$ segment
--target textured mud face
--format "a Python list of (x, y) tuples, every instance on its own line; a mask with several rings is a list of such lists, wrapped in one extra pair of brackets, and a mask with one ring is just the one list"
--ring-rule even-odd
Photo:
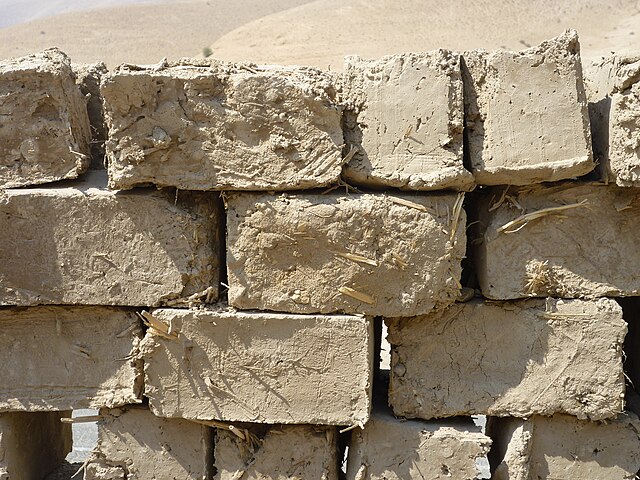
[(0, 187), (6, 188), (45, 183), (68, 178), (75, 178), (86, 170), (90, 161), (90, 151), (89, 147), (90, 133), (86, 102), (76, 84), (69, 58), (55, 48), (36, 55), (0, 62)]
[(98, 443), (91, 455), (85, 471), (84, 480), (147, 480), (151, 479), (190, 480), (195, 479), (200, 480), (212, 478), (213, 432), (211, 428), (195, 423), (178, 419), (166, 419), (155, 417), (147, 408), (134, 408), (127, 409), (102, 410), (103, 419), (98, 423)]
[(487, 427), (489, 433), (499, 445), (496, 451), (499, 455), (493, 459), (492, 467), (495, 471), (492, 478), (496, 480), (530, 480), (544, 478), (560, 478), (568, 480), (596, 479), (601, 480), (633, 480), (640, 469), (640, 422), (634, 413), (625, 413), (613, 420), (603, 423), (579, 420), (574, 417), (563, 415), (556, 415), (552, 417), (534, 416), (527, 420), (505, 419), (490, 419)]
[(0, 480), (29, 479), (42, 479), (64, 461), (65, 457), (72, 450), (72, 436), (71, 425), (61, 423), (60, 418), (71, 416), (71, 412), (60, 412), (56, 411), (32, 413), (20, 412), (4, 413), (0, 414)]
[(374, 414), (363, 430), (358, 429), (353, 432), (349, 452), (347, 471), (347, 480), (401, 480), (413, 478), (422, 478), (432, 480), (448, 479), (467, 480), (477, 479), (480, 473), (477, 466), (478, 461), (488, 453), (491, 443), (490, 439), (478, 431), (471, 421), (455, 420), (457, 421), (430, 422), (398, 420), (390, 414), (378, 412)]
[(344, 79), (347, 101), (351, 106), (345, 113), (344, 134), (348, 152), (352, 147), (358, 150), (344, 170), (344, 175), (351, 183), (377, 186), (390, 186), (411, 189), (427, 190), (452, 188), (464, 190), (473, 187), (473, 176), (462, 166), (463, 100), (459, 56), (443, 49), (432, 53), (395, 55), (376, 60), (364, 60), (357, 57), (347, 57)]
[[(627, 326), (622, 317), (622, 310), (615, 301), (606, 298), (593, 301), (548, 299), (505, 303), (472, 302), (453, 306), (447, 310), (422, 317), (387, 320), (392, 348), (390, 403), (396, 415), (407, 417), (433, 418), (477, 414), (500, 416), (528, 417), (534, 414), (550, 415), (559, 412), (596, 420), (611, 418), (623, 410), (625, 389), (622, 352)], [(478, 349), (478, 337), (484, 347)]]
[(331, 480), (338, 480), (338, 468), (336, 432), (335, 428), (305, 425), (277, 426), (267, 427), (267, 432), (259, 432), (257, 428), (252, 431), (255, 442), (247, 443), (228, 431), (218, 430), (216, 435), (215, 450), (217, 473), (214, 480), (234, 480), (238, 479), (255, 480), (304, 479)]
[(34, 307), (27, 309), (6, 308), (0, 309), (0, 361), (3, 366), (3, 374), (0, 378), (0, 410), (15, 410), (38, 411), (110, 407), (139, 402), (142, 391), (142, 365), (136, 358), (142, 334), (140, 322), (133, 311), (104, 307)]
[(213, 194), (180, 192), (177, 197), (167, 192), (136, 192), (117, 194), (100, 187), (100, 176), (96, 173), (84, 183), (68, 187), (10, 190), (0, 194), (0, 244), (10, 249), (12, 254), (3, 258), (3, 267), (0, 271), (0, 305), (74, 304), (105, 305), (154, 305), (210, 289), (210, 299), (217, 296), (218, 272), (218, 200)]
[(336, 104), (332, 77), (312, 68), (263, 67), (217, 63), (199, 65), (180, 63), (165, 68), (121, 67), (103, 81), (102, 88), (109, 139), (106, 145), (111, 188), (123, 189), (148, 183), (194, 190), (233, 189), (245, 190), (298, 189), (322, 186), (338, 180), (343, 162), (341, 152), (342, 143), (341, 110)]
[(151, 312), (161, 330), (149, 329), (142, 348), (145, 364), (145, 395), (149, 398), (152, 411), (161, 416), (193, 419), (269, 423), (299, 423), (345, 425), (364, 424), (370, 416), (373, 349), (372, 321), (354, 316), (309, 316), (227, 311), (222, 309), (195, 311), (179, 309), (158, 309)]
[(509, 184), (521, 185), (565, 179), (586, 174), (594, 168), (592, 157), (587, 103), (584, 90), (577, 34), (572, 30), (563, 35), (530, 49), (519, 52), (497, 52), (475, 51), (463, 53), (462, 70), (463, 74), (468, 148), (471, 165), (477, 182), (486, 185)]
[(392, 316), (424, 314), (434, 308), (452, 304), (459, 293), (461, 262), (465, 252), (465, 215), (462, 209), (462, 195), (440, 195), (392, 196), (367, 194), (351, 195), (275, 195), (236, 194), (227, 199), (229, 303), (237, 308), (285, 311), (297, 313), (341, 312)]
[(482, 215), (481, 225), (486, 226), (486, 232), (476, 254), (478, 275), (483, 294), (487, 298), (504, 300), (531, 296), (572, 298), (610, 296), (632, 296), (640, 294), (640, 278), (637, 273), (637, 266), (640, 261), (637, 232), (640, 221), (640, 195), (632, 189), (580, 184), (564, 184), (559, 186), (513, 189), (495, 189), (488, 194), (481, 208)]
[(615, 183), (620, 186), (633, 187), (640, 187), (640, 130), (638, 126), (640, 119), (640, 84), (638, 80), (640, 73), (640, 59), (636, 57), (620, 57), (614, 56), (602, 60), (590, 66), (584, 78), (590, 102), (590, 111), (592, 126), (594, 149), (598, 162), (602, 164), (604, 180)]

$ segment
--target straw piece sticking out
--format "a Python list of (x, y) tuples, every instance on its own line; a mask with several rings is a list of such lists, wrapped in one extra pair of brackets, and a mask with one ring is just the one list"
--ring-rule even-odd
[(343, 286), (338, 289), (340, 293), (351, 297), (365, 303), (370, 304), (375, 304), (375, 299), (369, 295), (358, 291), (346, 286)]
[(513, 233), (517, 232), (526, 226), (530, 222), (549, 215), (557, 214), (564, 211), (588, 205), (588, 200), (586, 199), (578, 203), (554, 207), (545, 208), (537, 211), (522, 215), (500, 227), (497, 230), (498, 233)]
[(391, 202), (400, 205), (419, 210), (420, 211), (434, 214), (436, 213), (429, 209), (425, 206), (405, 199), (397, 197), (392, 196), (388, 196)]
[(378, 262), (374, 260), (368, 258), (361, 255), (350, 253), (349, 252), (345, 253), (338, 252), (336, 255), (352, 261), (366, 264), (371, 266), (378, 267)]
[(152, 334), (155, 334), (170, 340), (178, 340), (178, 335), (174, 332), (170, 332), (168, 326), (154, 317), (147, 311), (145, 311), (136, 314), (141, 318), (143, 322), (149, 329)]

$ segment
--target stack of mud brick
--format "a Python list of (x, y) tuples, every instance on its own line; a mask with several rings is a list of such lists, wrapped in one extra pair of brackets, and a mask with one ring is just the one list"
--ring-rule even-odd
[[(366, 60), (350, 56), (341, 75), (302, 67), (279, 67), (192, 60), (146, 66), (123, 65), (109, 73), (103, 65), (75, 66), (58, 50), (0, 63), (0, 480), (42, 480), (62, 462), (71, 448), (71, 410), (98, 408), (98, 443), (82, 470), (86, 480), (289, 479), (352, 480), (481, 478), (488, 458), (492, 479), (632, 480), (640, 470), (640, 405), (633, 386), (640, 383), (640, 300), (640, 294), (640, 60), (612, 57), (590, 67), (584, 80), (576, 33), (568, 33), (523, 52), (439, 51)], [(381, 324), (385, 323), (391, 348), (390, 370), (379, 369)], [(486, 431), (474, 425), (472, 416), (488, 416)]]

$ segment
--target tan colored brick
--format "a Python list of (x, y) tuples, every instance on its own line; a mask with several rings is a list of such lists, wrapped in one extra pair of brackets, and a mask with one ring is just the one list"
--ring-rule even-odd
[(637, 273), (637, 266), (640, 262), (640, 253), (636, 232), (639, 225), (640, 197), (631, 189), (584, 184), (568, 183), (559, 185), (531, 188), (494, 189), (486, 197), (481, 208), (480, 224), (486, 229), (475, 253), (478, 276), (483, 295), (489, 299), (503, 300), (535, 296), (544, 297), (579, 298), (633, 296), (640, 294), (640, 277)]
[(389, 402), (397, 416), (432, 418), (479, 414), (497, 416), (527, 417), (536, 414), (568, 413), (579, 417), (600, 420), (614, 417), (624, 409), (625, 381), (623, 370), (623, 343), (627, 329), (620, 306), (612, 299), (601, 299), (594, 301), (548, 299), (503, 303), (473, 301), (422, 317), (387, 319), (392, 350), (391, 383)]
[(75, 304), (104, 305), (158, 305), (208, 289), (210, 300), (216, 298), (218, 289), (219, 249), (219, 203), (214, 194), (181, 192), (176, 196), (168, 192), (150, 191), (117, 194), (100, 186), (100, 175), (97, 171), (83, 183), (72, 186), (7, 190), (0, 192), (0, 243), (5, 249), (0, 277), (0, 305)]
[(416, 315), (453, 303), (458, 296), (461, 261), (465, 254), (465, 213), (462, 209), (462, 194), (397, 195), (363, 194), (344, 195), (334, 194), (287, 195), (235, 194), (227, 197), (229, 303), (237, 308), (282, 311), (297, 313), (320, 313), (343, 312), (387, 316)]
[(88, 168), (90, 161), (90, 151), (89, 147), (90, 133), (86, 102), (76, 84), (69, 58), (57, 49), (50, 49), (34, 55), (0, 62), (0, 96), (2, 100), (0, 107), (0, 188), (8, 188), (39, 184), (70, 178), (75, 178)]
[(344, 127), (347, 150), (356, 147), (357, 151), (344, 170), (344, 175), (350, 183), (372, 186), (387, 186), (419, 190), (453, 189), (464, 190), (471, 189), (474, 183), (472, 174), (463, 167), (462, 151), (463, 145), (463, 93), (459, 56), (446, 50), (424, 53), (411, 53), (389, 56), (376, 60), (365, 60), (358, 57), (347, 57), (344, 76), (347, 101), (351, 105), (345, 113)]
[(429, 422), (414, 420), (400, 420), (385, 412), (375, 412), (363, 430), (354, 430), (349, 448), (346, 480), (400, 480), (416, 478), (423, 478), (433, 480), (447, 479), (468, 480), (479, 478), (480, 471), (478, 465), (486, 456), (492, 441), (480, 432), (473, 424), (470, 419), (453, 421)]
[(134, 311), (107, 307), (56, 307), (6, 308), (0, 309), (0, 363), (3, 367), (3, 373), (0, 377), (0, 411), (42, 411), (110, 407), (140, 402), (142, 390), (142, 365), (136, 358), (142, 334), (141, 324)]
[(343, 163), (341, 148), (343, 141), (341, 125), (341, 109), (336, 103), (333, 77), (313, 68), (240, 65), (211, 61), (184, 61), (154, 68), (121, 66), (102, 82), (106, 121), (109, 129), (109, 138), (106, 145), (111, 188), (124, 189), (147, 183), (190, 190), (292, 190), (322, 186), (338, 181)]
[(625, 187), (640, 187), (640, 156), (637, 149), (640, 138), (640, 133), (637, 127), (640, 116), (640, 85), (637, 80), (640, 69), (640, 59), (632, 57), (611, 56), (600, 60), (588, 66), (585, 73), (585, 84), (590, 103), (589, 107), (593, 139), (594, 154), (598, 162), (604, 180)]
[(281, 426), (255, 426), (249, 430), (259, 442), (249, 445), (232, 433), (224, 430), (217, 430), (215, 445), (215, 452), (217, 473), (214, 480), (235, 480), (240, 478), (248, 480), (309, 479), (328, 480), (338, 480), (337, 435), (336, 428), (305, 425), (283, 425)]
[(561, 180), (586, 174), (595, 167), (592, 157), (588, 109), (584, 90), (578, 38), (575, 31), (568, 31), (562, 35), (529, 49), (518, 52), (499, 51), (487, 52), (482, 50), (463, 53), (462, 71), (464, 83), (465, 107), (468, 147), (471, 166), (477, 183), (485, 185), (513, 184), (520, 185)]
[(91, 454), (85, 470), (84, 480), (201, 480), (213, 478), (213, 429), (196, 423), (178, 419), (163, 419), (155, 416), (147, 409), (140, 406), (127, 409), (101, 410), (102, 419), (98, 423), (98, 444)]
[(151, 313), (167, 335), (152, 329), (147, 332), (142, 349), (145, 362), (145, 394), (149, 399), (151, 410), (158, 416), (192, 419), (279, 424), (299, 423), (341, 425), (364, 424), (370, 415), (373, 351), (372, 320), (357, 316), (310, 316), (211, 309), (207, 310), (157, 309)]
[(552, 417), (534, 416), (527, 420), (490, 418), (487, 428), (494, 441), (492, 465), (495, 470), (492, 480), (532, 480), (541, 478), (571, 480), (597, 479), (602, 480), (633, 480), (640, 469), (640, 422), (635, 414), (625, 413), (614, 420), (603, 422), (591, 422), (564, 415), (556, 415)]

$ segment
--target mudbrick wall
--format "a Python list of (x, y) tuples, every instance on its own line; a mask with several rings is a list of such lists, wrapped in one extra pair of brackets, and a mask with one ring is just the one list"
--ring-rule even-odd
[[(74, 65), (57, 49), (0, 64), (0, 480), (42, 480), (62, 462), (71, 447), (71, 410), (98, 408), (99, 443), (82, 469), (85, 480), (475, 479), (488, 459), (493, 480), (633, 480), (640, 470), (640, 403), (635, 389), (640, 377), (640, 60), (612, 56), (582, 69), (577, 34), (571, 31), (526, 51), (408, 53), (372, 60), (349, 57), (342, 74), (301, 67), (262, 66), (191, 60), (147, 66), (123, 65), (110, 72), (102, 65)], [(391, 348), (390, 368), (379, 368), (383, 321)], [(475, 415), (488, 416), (486, 431), (471, 422)]]

